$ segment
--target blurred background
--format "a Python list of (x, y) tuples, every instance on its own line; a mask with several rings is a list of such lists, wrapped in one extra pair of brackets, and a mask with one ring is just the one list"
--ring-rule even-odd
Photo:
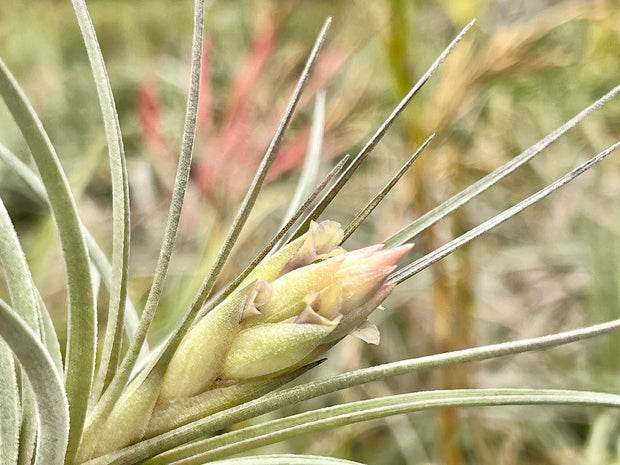
[[(154, 345), (177, 323), (203, 279), (284, 110), (313, 41), (327, 15), (335, 18), (319, 63), (257, 205), (219, 284), (233, 277), (276, 231), (295, 187), (309, 137), (314, 97), (323, 88), (327, 94), (322, 173), (326, 173), (344, 153), (356, 153), (453, 37), (474, 17), (478, 22), (407, 109), (323, 217), (346, 224), (433, 131), (438, 136), (382, 205), (344, 245), (350, 249), (380, 241), (529, 147), (620, 82), (620, 7), (616, 1), (476, 0), (291, 1), (243, 0), (213, 2), (207, 12), (199, 125), (192, 176), (171, 271), (150, 340)], [(617, 153), (575, 182), (398, 287), (374, 319), (382, 333), (380, 346), (367, 346), (351, 337), (339, 345), (314, 377), (407, 358), (552, 333), (620, 317), (620, 160)], [(117, 103), (127, 153), (132, 201), (131, 297), (139, 309), (144, 303), (159, 249), (181, 141), (188, 73), (193, 5), (189, 0), (90, 0), (88, 4), (102, 46)], [(361, 424), (273, 446), (265, 451), (323, 454), (374, 464), (620, 464), (620, 413), (598, 408), (505, 407), (435, 411)], [(110, 183), (103, 127), (88, 62), (69, 1), (49, 0), (0, 2), (0, 53), (33, 103), (59, 153), (77, 197), (84, 222), (106, 250), (110, 251)], [(620, 392), (620, 338), (614, 335), (557, 349), (396, 378), (308, 402), (304, 408), (402, 392), (472, 387), (545, 387)], [(616, 98), (524, 167), (416, 239), (413, 260), (521, 200), (620, 138), (620, 101)], [(0, 165), (0, 192), (19, 231), (38, 286), (62, 329), (65, 299), (57, 242), (49, 215), (13, 174)], [(5, 107), (0, 104), (0, 141), (27, 161), (27, 150)]]

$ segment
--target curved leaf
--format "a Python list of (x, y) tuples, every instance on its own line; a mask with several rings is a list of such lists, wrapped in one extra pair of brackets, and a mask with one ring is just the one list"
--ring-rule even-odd
[(108, 146), (112, 188), (113, 223), (112, 266), (109, 306), (105, 337), (97, 376), (92, 398), (97, 399), (116, 371), (119, 362), (127, 288), (130, 226), (129, 215), (129, 194), (126, 163), (119, 121), (109, 80), (94, 28), (84, 0), (73, 0), (73, 4), (88, 54), (100, 102)]
[(10, 112), (22, 133), (34, 159), (46, 190), (50, 205), (61, 243), (67, 278), (68, 299), (69, 303), (66, 360), (66, 390), (71, 410), (71, 426), (69, 452), (69, 458), (75, 451), (83, 428), (94, 371), (96, 336), (95, 332), (96, 320), (89, 259), (76, 205), (72, 195), (64, 172), (53, 146), (33, 108), (2, 60), (0, 60), (0, 92)]
[[(28, 187), (40, 202), (47, 204), (49, 203), (44, 187), (39, 177), (24, 163), (13, 153), (0, 143), (0, 157)], [(99, 273), (104, 284), (109, 291), (112, 285), (112, 267), (105, 254), (92, 235), (84, 228), (83, 228), (90, 257), (94, 265)], [(138, 323), (138, 317), (134, 306), (127, 296), (125, 307), (125, 323), (124, 325), (127, 337), (133, 339)], [(147, 347), (145, 352), (149, 351)]]
[(217, 465), (363, 465), (358, 462), (321, 456), (305, 455), (282, 454), (280, 455), (266, 455), (250, 456), (225, 460), (212, 462)]
[(13, 309), (19, 314), (33, 331), (37, 334), (39, 333), (39, 327), (37, 313), (37, 303), (32, 280), (26, 259), (14, 228), (13, 224), (1, 199), (0, 200), (0, 264), (4, 269), (4, 273)]
[(15, 368), (12, 352), (8, 346), (0, 339), (0, 436), (0, 463), (5, 464), (10, 464), (17, 463), (18, 453), (18, 444), (20, 428), (20, 410), (19, 393)]
[(141, 351), (160, 299), (167, 273), (175, 241), (185, 193), (189, 177), (195, 137), (199, 95), (203, 41), (204, 17), (204, 0), (194, 0), (194, 22), (192, 44), (191, 70), (183, 136), (171, 202), (167, 218), (164, 235), (157, 262), (152, 283), (148, 294), (146, 303), (141, 315), (135, 337), (131, 340), (118, 371), (112, 380), (93, 414), (97, 416), (91, 420), (96, 422), (110, 413), (128, 381)]
[(63, 387), (62, 380), (46, 350), (36, 335), (16, 313), (3, 302), (0, 302), (0, 335), (12, 350), (30, 381), (36, 401), (39, 418), (39, 429), (35, 465), (63, 465), (69, 432), (69, 419), (68, 404)]
[(394, 415), (438, 408), (457, 407), (515, 405), (574, 405), (620, 407), (620, 395), (592, 392), (544, 389), (464, 389), (455, 390), (420, 392), (383, 397), (324, 408), (258, 424), (184, 446), (143, 462), (144, 465), (166, 465), (183, 459), (183, 465), (200, 465), (206, 462), (295, 437), (363, 421), (368, 421)]
[(620, 331), (620, 318), (611, 321), (561, 333), (461, 350), (388, 363), (337, 375), (326, 379), (313, 381), (295, 387), (272, 393), (255, 400), (210, 416), (156, 437), (145, 440), (112, 454), (90, 461), (88, 465), (107, 465), (132, 464), (186, 443), (205, 437), (234, 424), (298, 402), (369, 382), (381, 380), (394, 376), (412, 373), (425, 370), (544, 349)]

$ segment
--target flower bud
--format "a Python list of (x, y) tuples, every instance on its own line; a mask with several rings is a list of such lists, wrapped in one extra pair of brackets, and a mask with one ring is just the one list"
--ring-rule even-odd
[(292, 271), (275, 280), (272, 284), (272, 298), (261, 307), (259, 319), (249, 320), (246, 324), (261, 322), (274, 323), (295, 317), (305, 308), (304, 298), (311, 292), (317, 292), (331, 285), (345, 255), (345, 254), (318, 263), (305, 266)]
[[(342, 290), (342, 307), (339, 312), (345, 315), (371, 300), (381, 287), (391, 272), (395, 269), (397, 261), (411, 249), (412, 245), (405, 245), (390, 249), (383, 250), (383, 245), (375, 245), (366, 248), (345, 253), (321, 262), (299, 268), (286, 274), (272, 283), (272, 298), (261, 307), (259, 322), (277, 322), (297, 315), (303, 307), (302, 299), (308, 292), (321, 290), (333, 283), (339, 285)], [(363, 319), (357, 323), (361, 324)]]
[(343, 308), (341, 312), (345, 315), (362, 305), (366, 304), (379, 290), (389, 275), (396, 267), (396, 263), (411, 249), (412, 245), (408, 244), (394, 248), (384, 250), (382, 245), (375, 245), (347, 253), (342, 256), (344, 259), (334, 278), (343, 288)]
[(342, 240), (344, 234), (340, 224), (333, 221), (326, 220), (319, 223), (311, 221), (308, 232), (284, 247), (272, 256), (262, 261), (244, 280), (242, 284), (250, 282), (256, 279), (261, 279), (271, 282), (283, 275), (293, 270), (310, 264), (318, 260), (323, 260), (344, 253), (344, 249), (338, 246)]
[(315, 349), (336, 326), (340, 319), (339, 315), (327, 324), (310, 324), (290, 322), (282, 323), (265, 323), (256, 325), (241, 331), (234, 340), (222, 367), (222, 378), (239, 380), (253, 378), (280, 373), (296, 365)]
[(237, 332), (237, 328), (242, 320), (250, 315), (259, 313), (257, 307), (261, 305), (270, 297), (270, 286), (266, 281), (258, 280), (231, 295), (199, 321), (196, 325), (182, 341), (172, 358), (163, 377), (160, 394), (162, 400), (194, 396), (207, 389), (218, 377), (223, 360)]
[(378, 329), (367, 319), (395, 287), (384, 283), (394, 269), (399, 259), (410, 250), (411, 244), (389, 249), (376, 245), (345, 253), (339, 246), (343, 234), (339, 224), (332, 222), (312, 223), (309, 232), (258, 265), (243, 282), (241, 286), (203, 318), (184, 338), (167, 368), (148, 434), (154, 434), (192, 418), (200, 411), (205, 414), (256, 394), (255, 388), (263, 383), (301, 371), (348, 334), (354, 334), (370, 343), (379, 343)]

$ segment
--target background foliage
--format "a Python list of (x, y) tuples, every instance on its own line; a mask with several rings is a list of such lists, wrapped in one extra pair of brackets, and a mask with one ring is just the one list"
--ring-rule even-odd
[[(325, 217), (345, 223), (432, 131), (438, 136), (387, 201), (345, 245), (351, 248), (379, 241), (528, 147), (620, 81), (620, 9), (615, 2), (521, 1), (353, 1), (275, 2), (261, 1), (215, 2), (207, 12), (205, 71), (195, 162), (178, 245), (151, 343), (173, 326), (206, 272), (290, 94), (308, 49), (326, 15), (335, 19), (320, 64), (261, 198), (222, 281), (233, 276), (276, 229), (286, 206), (309, 133), (313, 92), (326, 88), (325, 171), (332, 157), (357, 150), (460, 28), (475, 17), (478, 24), (402, 116)], [(379, 348), (348, 340), (334, 350), (320, 370), (330, 373), (416, 356), (543, 334), (616, 318), (620, 314), (619, 169), (613, 156), (587, 176), (486, 235), (472, 245), (400, 286), (376, 318), (383, 335)], [(144, 304), (164, 223), (183, 122), (191, 29), (191, 1), (89, 1), (116, 98), (128, 157), (133, 219), (130, 295), (137, 304)], [(478, 463), (618, 463), (617, 440), (620, 423), (617, 412), (565, 407), (442, 410), (360, 424), (270, 447), (269, 451), (330, 455), (371, 463)], [(4, 59), (32, 101), (60, 155), (78, 199), (81, 216), (101, 244), (110, 246), (110, 191), (105, 142), (89, 66), (70, 3), (53, 0), (28, 1), (0, 2), (0, 37)], [(398, 378), (338, 393), (330, 403), (419, 390), (473, 387), (560, 387), (620, 392), (620, 339), (607, 337), (547, 351)], [(540, 188), (584, 158), (619, 139), (620, 103), (614, 100), (531, 163), (417, 239), (416, 253), (427, 252)], [(53, 226), (45, 211), (13, 176), (0, 167), (0, 190), (20, 234), (36, 281), (61, 329), (65, 295)], [(0, 139), (16, 153), (27, 153), (4, 107), (0, 107)]]

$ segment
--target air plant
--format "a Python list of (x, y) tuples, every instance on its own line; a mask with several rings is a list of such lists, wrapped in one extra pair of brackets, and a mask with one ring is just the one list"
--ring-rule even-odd
[[(380, 331), (367, 319), (394, 287), (581, 175), (617, 148), (616, 143), (533, 195), (437, 249), (398, 269), (397, 262), (405, 257), (415, 237), (540, 153), (620, 91), (618, 86), (518, 156), (378, 244), (349, 252), (342, 246), (432, 140), (431, 136), (347, 227), (320, 217), (398, 116), (473, 25), (469, 23), (429, 68), (354, 158), (344, 157), (315, 188), (313, 182), (320, 153), (322, 100), (318, 99), (307, 162), (281, 229), (240, 274), (217, 294), (214, 286), (255, 203), (309, 77), (330, 24), (327, 20), (317, 39), (285, 113), (248, 190), (217, 257), (177, 328), (154, 350), (144, 344), (162, 294), (189, 176), (196, 126), (201, 67), (204, 1), (196, 0), (191, 72), (183, 140), (164, 238), (145, 307), (139, 317), (127, 294), (129, 246), (129, 194), (124, 150), (112, 92), (97, 39), (84, 0), (72, 0), (98, 91), (108, 144), (113, 193), (113, 252), (109, 261), (81, 221), (61, 163), (37, 115), (4, 63), (0, 61), (0, 93), (27, 143), (38, 172), (31, 169), (6, 148), (0, 145), (2, 159), (50, 209), (55, 222), (66, 268), (68, 304), (67, 348), (63, 359), (51, 318), (33, 280), (15, 229), (4, 207), (0, 208), (0, 256), (11, 303), (0, 302), (0, 370), (2, 463), (70, 464), (202, 464), (301, 435), (396, 414), (445, 407), (546, 404), (620, 407), (620, 396), (611, 393), (545, 389), (468, 389), (406, 393), (325, 407), (230, 430), (232, 426), (287, 405), (357, 385), (417, 371), (543, 349), (620, 330), (620, 319), (566, 332), (389, 363), (282, 388), (296, 377), (313, 369), (340, 340), (351, 334), (377, 345)], [(97, 315), (93, 287), (95, 273), (110, 294), (107, 323), (97, 363)], [(324, 457), (291, 456), (256, 456), (219, 463), (350, 463)]]

